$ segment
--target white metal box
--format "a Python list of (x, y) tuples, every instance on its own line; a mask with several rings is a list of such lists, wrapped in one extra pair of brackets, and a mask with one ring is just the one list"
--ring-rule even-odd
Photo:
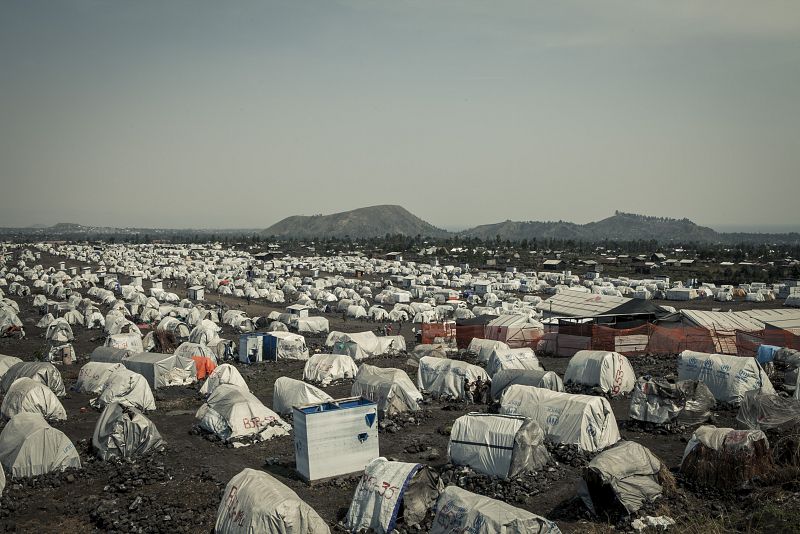
[(307, 482), (359, 472), (364, 470), (367, 464), (379, 456), (378, 419), (377, 406), (374, 402), (358, 397), (353, 397), (293, 408), (293, 428), (297, 471)]

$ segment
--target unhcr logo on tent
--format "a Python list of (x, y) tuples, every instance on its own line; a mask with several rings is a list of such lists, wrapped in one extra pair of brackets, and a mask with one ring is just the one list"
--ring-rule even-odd
[(557, 424), (559, 420), (559, 416), (556, 414), (549, 414), (546, 420), (547, 424), (553, 426)]

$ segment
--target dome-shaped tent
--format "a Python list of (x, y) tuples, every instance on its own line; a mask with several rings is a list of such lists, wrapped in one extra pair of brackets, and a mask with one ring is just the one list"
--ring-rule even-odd
[(70, 467), (80, 468), (81, 464), (79, 456), (73, 444), (64, 433), (50, 426), (40, 414), (32, 413), (19, 413), (12, 418), (0, 434), (0, 464), (15, 477), (30, 477), (63, 470)]
[(127, 458), (143, 454), (163, 446), (164, 442), (154, 424), (144, 415), (136, 409), (117, 402), (111, 402), (105, 408), (101, 414), (95, 427), (92, 442), (93, 447), (97, 455), (103, 460), (114, 458)]
[(14, 382), (6, 393), (0, 408), (0, 413), (6, 420), (22, 412), (39, 413), (48, 421), (67, 420), (67, 415), (65, 409), (54, 393), (46, 386), (36, 380), (22, 376)]
[(219, 385), (226, 384), (238, 387), (248, 392), (250, 391), (247, 384), (237, 369), (233, 366), (229, 364), (223, 364), (215, 368), (203, 385), (200, 390), (201, 394), (206, 395), (210, 395)]
[(0, 391), (7, 392), (15, 380), (22, 377), (27, 377), (36, 380), (50, 388), (53, 393), (58, 397), (62, 397), (66, 395), (65, 387), (60, 373), (53, 364), (44, 362), (20, 362), (9, 368), (0, 381)]

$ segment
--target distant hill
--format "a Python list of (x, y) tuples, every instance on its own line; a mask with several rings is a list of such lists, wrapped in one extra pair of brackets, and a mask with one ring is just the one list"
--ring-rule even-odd
[(800, 243), (800, 237), (797, 233), (777, 234), (720, 233), (710, 228), (698, 225), (690, 220), (647, 216), (620, 212), (616, 212), (613, 216), (583, 225), (567, 222), (508, 221), (480, 226), (460, 232), (462, 236), (475, 237), (486, 240), (495, 239), (498, 235), (501, 239), (513, 241), (539, 239), (553, 239), (598, 242), (608, 239), (618, 241), (650, 240), (679, 243), (702, 242), (735, 243), (743, 242), (758, 243)]
[(261, 232), (265, 235), (287, 238), (311, 238), (338, 237), (365, 238), (399, 234), (411, 236), (442, 237), (449, 235), (449, 232), (436, 227), (414, 215), (401, 206), (395, 205), (378, 205), (327, 215), (299, 216), (289, 216)]

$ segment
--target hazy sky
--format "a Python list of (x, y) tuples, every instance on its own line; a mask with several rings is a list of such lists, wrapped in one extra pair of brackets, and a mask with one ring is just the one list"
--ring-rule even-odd
[(191, 227), (266, 227), (287, 215), (336, 212), (372, 204), (397, 203), (439, 227), (463, 227), (506, 219), (591, 221), (611, 215), (615, 209), (691, 219), (706, 225), (800, 225), (800, 3), (744, 0), (596, 1), (319, 1), (62, 1), (0, 1), (0, 226), (66, 222), (101, 225)]

